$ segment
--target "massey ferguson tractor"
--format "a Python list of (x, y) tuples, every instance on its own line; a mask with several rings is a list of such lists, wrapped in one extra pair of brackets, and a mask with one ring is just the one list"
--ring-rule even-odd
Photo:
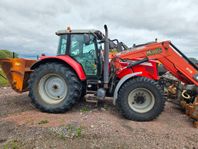
[[(155, 119), (164, 109), (166, 99), (164, 95), (163, 86), (159, 84), (158, 64), (159, 62), (173, 75), (182, 82), (182, 90), (187, 90), (186, 94), (191, 97), (188, 99), (180, 97), (181, 105), (186, 109), (186, 113), (193, 119), (198, 120), (198, 68), (182, 53), (169, 41), (158, 42), (156, 41), (140, 45), (136, 45), (132, 48), (122, 48), (121, 42), (116, 43), (109, 39), (107, 26), (105, 24), (105, 34), (97, 30), (72, 30), (69, 28), (55, 33), (60, 37), (58, 49), (56, 56), (47, 56), (43, 55), (37, 60), (32, 60), (19, 58), (7, 59), (1, 59), (0, 63), (13, 89), (19, 93), (29, 91), (29, 95), (33, 104), (43, 112), (58, 113), (67, 111), (85, 95), (91, 93), (95, 95), (97, 100), (103, 100), (106, 96), (113, 97), (113, 102), (120, 110), (123, 116), (128, 119), (138, 121), (147, 121)], [(117, 49), (117, 52), (111, 53), (111, 49)]]

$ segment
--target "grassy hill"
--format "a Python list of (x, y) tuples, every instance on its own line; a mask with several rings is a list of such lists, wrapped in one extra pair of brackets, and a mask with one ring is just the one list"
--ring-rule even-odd
[(8, 80), (4, 79), (1, 75), (5, 76), (1, 70), (0, 71), (0, 87), (3, 86), (7, 86), (8, 84)]
[[(3, 58), (12, 58), (13, 56), (13, 52), (11, 52), (7, 50), (0, 50), (0, 59)], [(15, 57), (18, 57), (17, 53), (16, 55), (15, 53)]]
[[(13, 53), (7, 50), (0, 50), (0, 59), (5, 58), (12, 58), (13, 57)], [(5, 76), (2, 71), (0, 67), (0, 86), (7, 86), (8, 85), (8, 81), (4, 79), (1, 75)]]

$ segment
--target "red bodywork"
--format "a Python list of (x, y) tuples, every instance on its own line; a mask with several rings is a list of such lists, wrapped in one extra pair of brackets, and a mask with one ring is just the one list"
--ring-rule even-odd
[[(132, 73), (138, 72), (142, 72), (143, 73), (138, 76), (141, 76), (155, 80), (157, 80), (160, 78), (158, 77), (157, 62), (155, 61), (150, 61), (143, 63), (139, 65), (137, 65), (131, 68), (127, 68), (127, 67), (129, 63), (130, 62), (121, 62), (120, 59), (114, 58), (113, 60), (112, 58), (112, 63), (116, 69), (117, 70), (116, 73), (117, 77), (120, 79), (125, 76)], [(137, 61), (139, 59), (133, 59), (133, 61)]]
[(83, 81), (84, 80), (86, 80), (86, 75), (84, 71), (82, 66), (75, 60), (69, 56), (68, 55), (64, 55), (62, 56), (42, 56), (38, 59), (41, 61), (39, 61), (34, 65), (31, 67), (36, 67), (42, 63), (42, 64), (46, 62), (53, 61), (57, 62), (59, 61), (65, 63), (63, 64), (68, 64), (76, 73), (78, 75), (79, 79)]
[[(126, 67), (128, 64), (128, 62), (120, 62), (117, 64), (116, 64), (117, 66), (120, 65), (120, 70), (116, 71), (116, 74), (119, 79), (120, 79), (126, 75), (129, 74), (136, 72), (142, 72), (142, 74), (138, 76), (143, 76), (151, 79), (158, 80), (158, 78), (157, 63), (154, 61), (150, 61), (133, 67), (132, 69), (130, 68), (126, 68)], [(71, 67), (72, 67), (74, 71), (75, 71), (81, 81), (86, 80), (86, 75), (84, 71), (82, 66), (75, 60), (71, 58), (71, 57), (67, 55), (62, 55), (64, 56), (42, 56), (40, 57), (38, 62), (34, 65), (31, 67), (36, 67), (40, 64), (42, 63), (42, 64), (46, 62), (52, 61), (52, 60), (57, 62), (58, 60), (63, 62), (67, 64)], [(139, 59), (134, 59), (134, 61), (137, 60)]]
[[(197, 68), (193, 67), (182, 55), (170, 41), (166, 41), (164, 42), (156, 42), (141, 46), (130, 50), (124, 51), (115, 55), (115, 59), (114, 62), (115, 66), (118, 70), (118, 72), (121, 71), (120, 73), (129, 73), (129, 70), (122, 70), (122, 64), (121, 59), (125, 59), (129, 60), (140, 59), (148, 58), (150, 60), (156, 60), (162, 63), (166, 69), (170, 72), (177, 78), (183, 82), (187, 84), (194, 84), (198, 87), (198, 82), (195, 78), (196, 75), (198, 75), (198, 71)], [(150, 77), (147, 71), (153, 68), (145, 67), (141, 68), (141, 65), (133, 67), (134, 71), (140, 71), (137, 69), (142, 69), (144, 73), (146, 77)], [(155, 65), (152, 66), (154, 66), (152, 71), (155, 72)], [(144, 72), (145, 68), (146, 72)], [(154, 73), (155, 77), (156, 73)], [(150, 61), (149, 61), (149, 62), (153, 63)], [(121, 72), (124, 71), (126, 72)]]

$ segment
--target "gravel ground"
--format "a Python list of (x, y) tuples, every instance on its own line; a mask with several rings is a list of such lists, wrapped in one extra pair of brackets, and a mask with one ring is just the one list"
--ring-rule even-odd
[(17, 94), (9, 88), (0, 88), (0, 148), (18, 148), (23, 149), (40, 148), (44, 149), (53, 148), (61, 149), (62, 148), (115, 148), (131, 148), (136, 149), (149, 148), (157, 148), (161, 149), (164, 148), (171, 149), (169, 148), (188, 149), (198, 149), (198, 130), (192, 126), (192, 120), (185, 115), (177, 105), (167, 102), (164, 112), (156, 120), (149, 122), (137, 122), (126, 120), (122, 117), (112, 103), (106, 100), (104, 108), (98, 109), (94, 103), (80, 103), (77, 105), (70, 111), (63, 114), (53, 114), (43, 113), (34, 108), (31, 103), (27, 93), (21, 94)]

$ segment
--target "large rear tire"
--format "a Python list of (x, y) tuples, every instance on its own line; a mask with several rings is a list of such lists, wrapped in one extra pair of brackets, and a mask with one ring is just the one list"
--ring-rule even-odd
[(81, 87), (82, 87), (81, 83), (75, 73), (69, 68), (64, 66), (64, 65), (56, 63), (48, 63), (46, 64), (40, 65), (39, 67), (35, 69), (33, 73), (31, 74), (29, 82), (29, 87), (30, 91), (29, 95), (31, 99), (33, 104), (39, 109), (44, 112), (57, 113), (64, 112), (70, 109), (76, 102), (81, 96)]
[(158, 83), (150, 79), (142, 77), (138, 77), (130, 80), (125, 83), (120, 89), (118, 93), (117, 105), (121, 112), (124, 117), (131, 120), (140, 121), (149, 121), (154, 119), (163, 111), (165, 104), (165, 99), (163, 95), (163, 92), (161, 88), (158, 84)]

